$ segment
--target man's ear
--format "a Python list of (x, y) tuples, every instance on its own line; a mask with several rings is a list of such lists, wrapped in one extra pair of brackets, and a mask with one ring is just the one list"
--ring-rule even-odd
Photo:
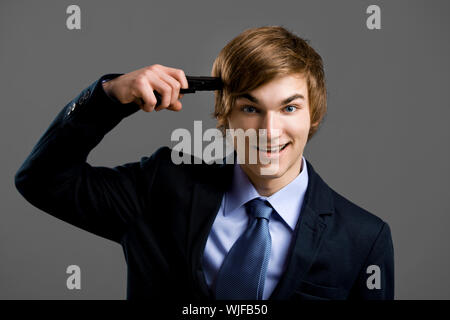
[(312, 123), (311, 124), (310, 129), (318, 127), (320, 123), (320, 121), (316, 121)]

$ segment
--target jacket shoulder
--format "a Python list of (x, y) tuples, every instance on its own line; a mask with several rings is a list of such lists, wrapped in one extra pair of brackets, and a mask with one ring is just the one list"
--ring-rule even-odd
[(337, 192), (331, 188), (330, 188), (334, 203), (335, 215), (341, 225), (345, 225), (346, 228), (354, 234), (358, 235), (359, 240), (367, 239), (367, 240), (376, 238), (385, 226), (387, 223), (375, 214), (363, 208)]

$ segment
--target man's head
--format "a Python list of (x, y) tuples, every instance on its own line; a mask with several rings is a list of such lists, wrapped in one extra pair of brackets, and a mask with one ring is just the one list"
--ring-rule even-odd
[(257, 88), (280, 76), (296, 74), (302, 74), (306, 80), (308, 93), (311, 124), (307, 141), (311, 138), (317, 130), (326, 112), (326, 94), (325, 79), (322, 60), (319, 54), (302, 39), (280, 26), (266, 26), (246, 30), (229, 42), (221, 51), (214, 62), (212, 70), (212, 76), (221, 78), (224, 83), (224, 89), (215, 93), (215, 109), (214, 116), (217, 120), (217, 127), (225, 133), (225, 129), (229, 128), (228, 118), (236, 101), (236, 98)]
[[(250, 29), (245, 31), (230, 42), (223, 48), (213, 65), (212, 76), (223, 78), (224, 90), (216, 92), (215, 116), (218, 121), (217, 127), (225, 133), (226, 129), (244, 129), (266, 130), (267, 147), (261, 146), (261, 140), (256, 147), (250, 142), (245, 145), (245, 161), (241, 166), (253, 182), (262, 185), (271, 180), (272, 185), (284, 186), (297, 176), (301, 167), (301, 157), (306, 144), (316, 131), (326, 111), (326, 93), (322, 58), (303, 40), (281, 27), (275, 26)], [(249, 153), (257, 147), (259, 157), (276, 161), (276, 170), (269, 173), (262, 173), (262, 168), (268, 168), (267, 164), (249, 162)]]

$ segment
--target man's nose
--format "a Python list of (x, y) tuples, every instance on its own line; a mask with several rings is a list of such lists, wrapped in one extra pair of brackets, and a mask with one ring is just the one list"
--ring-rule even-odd
[(261, 121), (261, 125), (260, 127), (261, 129), (265, 129), (265, 134), (267, 137), (268, 142), (270, 145), (270, 141), (274, 139), (278, 139), (281, 133), (281, 131), (279, 127), (279, 120), (274, 112), (266, 112)]

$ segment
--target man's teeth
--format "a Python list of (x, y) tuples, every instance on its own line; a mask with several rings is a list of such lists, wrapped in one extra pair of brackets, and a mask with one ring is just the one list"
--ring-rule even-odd
[(258, 148), (260, 151), (267, 152), (274, 152), (281, 151), (281, 149), (282, 149), (287, 145), (285, 144), (277, 147), (267, 149), (267, 148), (260, 147)]

